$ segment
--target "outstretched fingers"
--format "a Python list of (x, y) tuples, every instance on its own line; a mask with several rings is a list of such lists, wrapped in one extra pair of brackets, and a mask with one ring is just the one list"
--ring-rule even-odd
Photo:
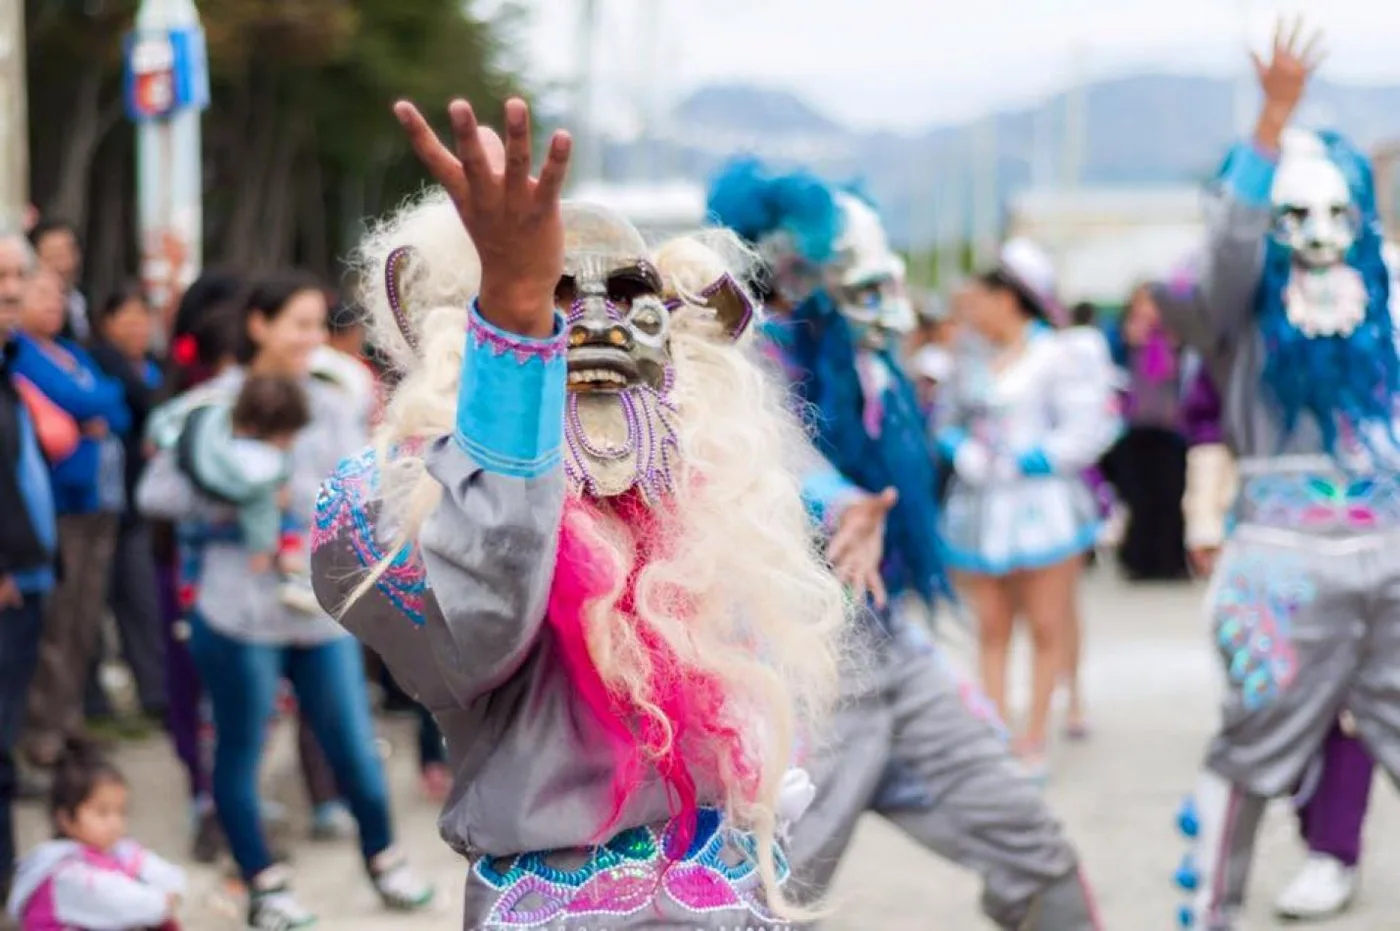
[(536, 202), (539, 207), (547, 208), (559, 201), (565, 181), (572, 151), (572, 139), (567, 132), (560, 130), (553, 134), (538, 180), (536, 190)]
[(493, 174), (489, 156), (482, 139), (482, 134), (473, 109), (465, 100), (455, 99), (449, 104), (448, 113), (453, 132), (456, 151), (469, 188), (482, 194), (489, 189)]
[(1296, 56), (1299, 48), (1299, 44), (1304, 27), (1303, 15), (1299, 14), (1294, 17), (1291, 31), (1288, 34), (1285, 49), (1290, 55)]
[(505, 149), (505, 184), (507, 196), (513, 200), (525, 197), (530, 187), (532, 162), (530, 116), (528, 105), (518, 97), (506, 101), (505, 110), (506, 136)]
[(1320, 29), (1312, 34), (1298, 56), (1308, 72), (1315, 72), (1328, 55), (1322, 43), (1325, 35)]
[(455, 201), (462, 202), (469, 194), (468, 186), (461, 162), (442, 142), (418, 109), (408, 101), (399, 101), (394, 106), (394, 114), (403, 128), (415, 155), (429, 172), (448, 192)]

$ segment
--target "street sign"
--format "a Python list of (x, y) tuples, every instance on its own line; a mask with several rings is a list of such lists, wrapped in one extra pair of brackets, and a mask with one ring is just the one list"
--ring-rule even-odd
[(188, 109), (203, 110), (209, 102), (208, 75), (203, 32), (197, 28), (156, 31), (136, 31), (126, 38), (126, 102), (128, 114), (133, 121), (142, 122), (167, 118), (178, 111)]

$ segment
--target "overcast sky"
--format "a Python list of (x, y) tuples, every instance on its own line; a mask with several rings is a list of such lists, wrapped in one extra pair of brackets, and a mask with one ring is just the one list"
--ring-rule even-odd
[[(911, 128), (969, 117), (1004, 104), (1029, 100), (1083, 78), (1150, 68), (1221, 74), (1242, 69), (1247, 41), (1265, 45), (1278, 12), (1304, 12), (1327, 31), (1326, 77), (1347, 82), (1400, 81), (1400, 0), (912, 0), (599, 0), (604, 25), (598, 48), (600, 98), (605, 111), (636, 107), (649, 91), (664, 105), (697, 86), (716, 81), (748, 81), (795, 90), (838, 120), (861, 127)], [(579, 60), (578, 20), (584, 0), (520, 0), (530, 9), (526, 63), (535, 79), (562, 81), (574, 74)], [(638, 46), (646, 5), (657, 7), (659, 45), (648, 53)]]

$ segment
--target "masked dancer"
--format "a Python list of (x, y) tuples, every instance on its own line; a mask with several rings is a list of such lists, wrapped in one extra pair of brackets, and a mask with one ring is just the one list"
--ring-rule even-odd
[(400, 685), (436, 714), (456, 779), (440, 822), (443, 838), (469, 861), (464, 928), (724, 928), (781, 925), (797, 913), (783, 892), (790, 871), (778, 837), (811, 795), (793, 759), (796, 742), (833, 694), (847, 602), (811, 536), (794, 466), (807, 441), (749, 342), (755, 307), (722, 256), (740, 253), (732, 237), (683, 238), (650, 251), (630, 223), (603, 208), (559, 201), (570, 145), (566, 134), (555, 135), (539, 177), (531, 177), (529, 116), (523, 101), (506, 107), (506, 141), (479, 127), (468, 103), (450, 105), (454, 151), (445, 147), (411, 105), (397, 111), (418, 156), (441, 185), (382, 225), (362, 248), (364, 267), (382, 286), (365, 295), (376, 340), (401, 373), (374, 448), (344, 463), (322, 491), (314, 563), (321, 601), (386, 661)]
[(1215, 931), (1234, 928), (1243, 907), (1255, 836), (1267, 799), (1294, 791), (1340, 718), (1349, 721), (1386, 771), (1400, 774), (1400, 606), (1395, 541), (1400, 525), (1400, 460), (1395, 427), (1395, 402), (1400, 376), (1371, 167), (1363, 154), (1337, 133), (1305, 131), (1289, 125), (1317, 60), (1318, 35), (1304, 43), (1301, 22), (1287, 34), (1280, 30), (1270, 56), (1254, 60), (1265, 101), (1252, 139), (1232, 150), (1222, 169), (1200, 281), (1188, 298), (1164, 299), (1163, 310), (1174, 330), (1209, 358), (1219, 352), (1228, 362), (1221, 377), (1225, 430), (1238, 457), (1240, 492), (1235, 527), (1216, 567), (1210, 602), (1215, 640), (1228, 680), (1221, 727), (1208, 746), (1203, 774), (1180, 822), (1194, 845), (1177, 878), (1192, 893), (1181, 923)]
[(1075, 853), (1035, 787), (1012, 765), (997, 717), (977, 691), (948, 668), (921, 623), (889, 607), (903, 596), (929, 606), (945, 590), (939, 548), (934, 455), (912, 385), (896, 360), (899, 337), (914, 321), (904, 290), (904, 263), (889, 247), (881, 219), (866, 201), (803, 172), (777, 176), (752, 159), (739, 159), (722, 169), (711, 188), (709, 204), (713, 217), (751, 241), (770, 267), (767, 289), (790, 310), (765, 326), (771, 357), (790, 380), (798, 404), (811, 411), (816, 444), (826, 460), (809, 469), (805, 488), (810, 504), (838, 540), (887, 513), (881, 562), (845, 561), (845, 546), (835, 548), (846, 582), (871, 592), (871, 609), (862, 615), (863, 666), (846, 668), (834, 734), (804, 762), (818, 789), (813, 806), (793, 828), (794, 871), (815, 892), (827, 887), (862, 813), (877, 811), (927, 848), (978, 872), (984, 880), (983, 910), (998, 926), (1009, 929), (1071, 931), (1099, 927)]

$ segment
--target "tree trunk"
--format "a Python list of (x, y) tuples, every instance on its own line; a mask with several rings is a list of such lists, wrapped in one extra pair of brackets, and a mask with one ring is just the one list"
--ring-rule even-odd
[(302, 162), (305, 168), (298, 173), (298, 193), (301, 206), (297, 222), (298, 236), (296, 246), (296, 261), (330, 280), (335, 262), (330, 245), (328, 212), (326, 202), (327, 195), (321, 163), (317, 150), (314, 128), (303, 148)]
[(263, 219), (256, 242), (258, 247), (253, 264), (257, 271), (270, 271), (291, 264), (296, 232), (298, 179), (295, 170), (298, 160), (299, 143), (303, 133), (299, 127), (288, 125), (276, 133), (276, 144), (263, 178), (261, 197), (263, 207), (260, 212)]
[(104, 137), (121, 117), (121, 100), (104, 107), (102, 99), (103, 77), (100, 64), (94, 63), (87, 66), (79, 78), (65, 122), (67, 130), (64, 136), (57, 185), (47, 206), (48, 212), (68, 220), (80, 229), (85, 229), (88, 213), (88, 195), (95, 155)]

